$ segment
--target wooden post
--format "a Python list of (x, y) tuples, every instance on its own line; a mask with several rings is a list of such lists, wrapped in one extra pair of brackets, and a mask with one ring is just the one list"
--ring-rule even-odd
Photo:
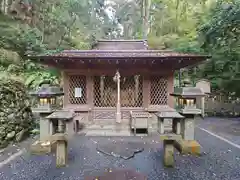
[(100, 96), (101, 100), (101, 104), (102, 104), (106, 103), (104, 101), (105, 97), (104, 99), (104, 82), (105, 76), (101, 75), (103, 76), (100, 76), (100, 94), (101, 98)]
[(172, 140), (166, 140), (166, 138), (163, 142), (164, 152), (164, 158), (163, 156), (164, 165), (167, 167), (173, 167), (174, 165), (174, 144), (173, 146), (174, 141)]
[(134, 79), (135, 81), (135, 99), (134, 97), (135, 101), (136, 102), (134, 102), (136, 106), (138, 101), (139, 87), (139, 75), (135, 75)]
[(117, 71), (114, 78), (115, 82), (117, 82), (117, 97), (116, 112), (116, 121), (117, 123), (121, 123), (121, 111), (120, 96), (120, 74), (118, 70)]
[(150, 95), (150, 83), (149, 76), (145, 75), (143, 77), (143, 85), (142, 89), (143, 93), (143, 107), (147, 110), (149, 103), (150, 97), (149, 99)]

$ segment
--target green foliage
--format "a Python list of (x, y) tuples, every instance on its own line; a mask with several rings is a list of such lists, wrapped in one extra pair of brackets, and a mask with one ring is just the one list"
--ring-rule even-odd
[[(44, 0), (33, 0), (31, 1), (22, 1), (21, 6), (17, 1), (11, 2), (9, 10), (11, 10), (6, 14), (0, 14), (0, 66), (0, 74), (16, 76), (24, 80), (26, 85), (30, 88), (33, 88), (39, 84), (44, 80), (49, 80), (55, 83), (59, 83), (59, 73), (54, 70), (51, 70), (38, 64), (35, 60), (28, 60), (29, 56), (54, 54), (63, 50), (64, 49), (90, 49), (97, 38), (105, 37), (105, 32), (101, 31), (104, 24), (97, 18), (104, 16), (104, 0), (98, 0), (92, 1), (86, 0), (76, 1), (78, 0), (56, 1), (52, 0), (48, 1)], [(24, 6), (28, 8), (20, 8)], [(105, 19), (107, 22), (107, 18), (105, 15)], [(2, 3), (0, 6), (2, 10)]]
[(46, 80), (48, 80), (54, 84), (59, 84), (59, 82), (57, 76), (50, 71), (49, 72), (43, 71), (38, 70), (37, 72), (33, 72), (25, 73), (25, 85), (30, 88), (34, 88), (39, 86), (39, 84), (40, 84)]
[[(14, 75), (24, 80), (26, 85), (31, 89), (36, 86), (44, 80), (50, 80), (56, 83), (59, 83), (59, 73), (54, 70), (43, 67), (36, 62), (28, 59), (27, 55), (51, 54), (59, 52), (65, 49), (89, 49), (95, 44), (97, 39), (107, 39), (120, 38), (131, 39), (142, 38), (143, 30), (146, 32), (144, 14), (145, 13), (143, 5), (145, 0), (130, 1), (124, 0), (114, 0), (115, 3), (103, 0), (68, 0), (64, 1), (44, 0), (32, 0), (30, 1), (23, 1), (25, 6), (30, 8), (19, 8), (16, 4), (12, 4), (10, 9), (15, 9), (15, 15), (9, 14), (0, 14), (0, 74), (9, 74)], [(171, 49), (180, 52), (201, 54), (201, 53), (213, 55), (211, 59), (195, 68), (184, 70), (183, 77), (187, 73), (193, 81), (200, 78), (206, 78), (210, 80), (214, 89), (236, 94), (238, 97), (240, 92), (240, 72), (239, 74), (240, 60), (240, 0), (220, 0), (216, 1), (208, 0), (151, 0), (151, 5), (149, 11), (149, 27), (148, 40), (150, 48), (155, 49)], [(115, 16), (111, 19), (105, 9), (115, 9)], [(125, 29), (121, 35), (121, 25)]]
[(41, 52), (45, 48), (44, 44), (41, 43), (40, 37), (40, 33), (37, 29), (33, 29), (31, 28), (27, 25), (19, 23), (18, 21), (14, 21), (8, 17), (2, 14), (0, 14), (0, 35), (1, 33), (0, 40), (0, 46), (4, 49), (12, 51), (18, 53), (22, 58), (26, 53), (35, 52)]
[(205, 69), (203, 69), (202, 74), (206, 75), (211, 80), (213, 84), (215, 89), (219, 89), (227, 93), (233, 93), (240, 97), (240, 75), (239, 73), (240, 57), (240, 1), (239, 0), (234, 0), (230, 2), (219, 1), (211, 10), (209, 14), (209, 21), (200, 26), (199, 30), (199, 34), (201, 41), (203, 50), (212, 54), (212, 59), (205, 65)]
[(203, 53), (212, 55), (211, 59), (195, 68), (191, 68), (183, 71), (183, 79), (186, 74), (194, 81), (200, 78), (206, 78), (210, 80), (213, 90), (221, 91), (227, 93), (234, 94), (240, 97), (240, 75), (239, 71), (240, 63), (240, 0), (221, 0), (217, 1), (205, 0), (202, 1), (186, 0), (181, 1), (177, 0), (153, 0), (152, 3), (152, 15), (151, 30), (149, 36), (149, 43), (152, 49), (172, 49), (176, 51), (188, 53), (195, 53), (199, 54)]

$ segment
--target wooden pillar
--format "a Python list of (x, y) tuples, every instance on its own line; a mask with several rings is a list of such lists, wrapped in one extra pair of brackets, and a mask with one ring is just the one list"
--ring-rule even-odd
[(117, 123), (121, 123), (121, 111), (120, 96), (120, 77), (121, 77), (119, 72), (118, 69), (114, 77), (114, 80), (117, 84), (117, 96), (116, 111), (116, 121)]
[(133, 99), (135, 99), (134, 103), (136, 104), (134, 105), (137, 105), (139, 92), (139, 75), (135, 75), (134, 77), (135, 83), (135, 98)]
[(150, 103), (150, 77), (148, 75), (144, 75), (143, 80), (143, 106), (146, 110), (147, 109)]
[(89, 108), (88, 115), (88, 121), (91, 121), (92, 119), (92, 111), (94, 107), (94, 87), (93, 76), (89, 73), (88, 72), (86, 79), (87, 83), (86, 81), (87, 86), (86, 84), (87, 100), (87, 104)]
[(69, 93), (68, 95), (69, 89), (69, 76), (65, 71), (61, 71), (62, 81), (62, 85), (64, 93), (63, 102), (63, 107), (66, 107), (69, 102)]
[(167, 95), (168, 97), (167, 102), (168, 106), (172, 107), (173, 109), (174, 107), (174, 99), (171, 95), (170, 97), (170, 93), (173, 93), (174, 91), (174, 73), (171, 73), (171, 74), (167, 76), (167, 91), (168, 95)]
[(90, 108), (92, 108), (94, 103), (92, 102), (94, 102), (93, 97), (93, 79), (91, 75), (89, 74), (87, 74), (86, 79), (86, 85), (87, 99), (87, 103)]
[(105, 76), (101, 75), (100, 78), (100, 97), (101, 105), (105, 104), (104, 103), (104, 87), (105, 83), (104, 85)]

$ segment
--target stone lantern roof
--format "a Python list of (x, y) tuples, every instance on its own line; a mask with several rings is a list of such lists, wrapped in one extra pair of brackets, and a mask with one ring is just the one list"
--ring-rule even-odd
[(185, 86), (181, 87), (174, 88), (174, 92), (169, 95), (173, 96), (187, 98), (204, 97), (205, 95), (205, 93), (200, 89), (202, 88), (194, 87), (193, 87), (188, 79), (186, 79), (183, 81), (184, 85)]
[(48, 84), (42, 84), (40, 88), (33, 92), (30, 92), (30, 95), (40, 97), (53, 97), (60, 96), (64, 95), (64, 91), (63, 93), (62, 88), (55, 86), (51, 86)]

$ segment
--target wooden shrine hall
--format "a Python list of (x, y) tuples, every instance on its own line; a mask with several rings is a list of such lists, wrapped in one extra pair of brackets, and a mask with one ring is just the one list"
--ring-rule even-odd
[(153, 113), (161, 111), (167, 111), (174, 107), (174, 99), (169, 94), (174, 91), (174, 71), (189, 66), (191, 66), (207, 59), (208, 56), (190, 54), (186, 54), (169, 51), (153, 50), (149, 50), (146, 41), (142, 40), (101, 40), (95, 45), (92, 50), (66, 50), (60, 53), (38, 57), (41, 63), (60, 69), (62, 73), (63, 86), (64, 92), (64, 109), (68, 109), (74, 111), (77, 115), (75, 119), (89, 127), (95, 124), (107, 125), (124, 124), (129, 124), (132, 113), (149, 114), (147, 125), (147, 129), (151, 132), (155, 131), (157, 123)]

